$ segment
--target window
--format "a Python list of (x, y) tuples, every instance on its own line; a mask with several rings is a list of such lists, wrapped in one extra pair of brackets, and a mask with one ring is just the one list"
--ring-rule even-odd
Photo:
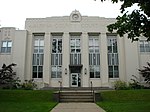
[(80, 65), (81, 63), (81, 43), (80, 36), (71, 36), (70, 43), (70, 64), (73, 65)]
[(33, 67), (32, 70), (33, 68), (33, 73), (32, 77), (35, 78), (43, 78), (43, 65), (44, 61), (43, 63), (44, 59), (44, 38), (43, 40), (42, 36), (35, 36), (34, 41), (34, 46), (33, 50), (34, 48), (33, 55), (33, 62), (32, 63)]
[(150, 52), (150, 42), (149, 42), (145, 40), (140, 40), (140, 52)]
[(118, 55), (117, 44), (117, 40), (116, 36), (108, 36), (107, 42), (108, 54), (108, 68), (109, 78), (118, 78), (119, 76), (119, 68)]
[(52, 46), (51, 62), (52, 67), (51, 68), (52, 72), (51, 70), (51, 78), (61, 78), (62, 76), (62, 36), (57, 36), (53, 35)]
[(81, 52), (80, 43), (80, 39), (79, 38), (75, 38), (73, 39), (72, 37), (70, 41), (71, 53), (80, 53)]
[(12, 43), (12, 41), (2, 41), (1, 52), (2, 53), (11, 53)]
[(90, 74), (90, 78), (100, 78), (100, 58), (99, 45), (99, 41), (98, 37), (100, 36), (94, 36), (90, 35), (89, 38), (89, 60)]

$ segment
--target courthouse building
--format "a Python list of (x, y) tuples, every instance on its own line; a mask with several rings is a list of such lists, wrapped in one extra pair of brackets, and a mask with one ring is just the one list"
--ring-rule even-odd
[(26, 80), (34, 79), (39, 87), (49, 86), (47, 87), (59, 87), (59, 81), (61, 81), (63, 87), (90, 87), (90, 82), (92, 81), (94, 87), (113, 87), (113, 81), (120, 80), (130, 82), (133, 75), (137, 76), (141, 82), (143, 81), (142, 77), (138, 74), (138, 69), (143, 67), (149, 61), (150, 63), (150, 42), (147, 42), (145, 38), (141, 36), (140, 41), (131, 43), (131, 40), (127, 39), (127, 35), (123, 38), (119, 37), (115, 32), (111, 33), (107, 31), (107, 25), (108, 25), (117, 21), (113, 18), (109, 18), (88, 16), (82, 16), (79, 11), (74, 10), (69, 16), (38, 18), (27, 18), (25, 22), (25, 30), (17, 30), (12, 27), (4, 27), (0, 28), (0, 67), (3, 63), (8, 64), (15, 63), (18, 65), (14, 69), (22, 82)]

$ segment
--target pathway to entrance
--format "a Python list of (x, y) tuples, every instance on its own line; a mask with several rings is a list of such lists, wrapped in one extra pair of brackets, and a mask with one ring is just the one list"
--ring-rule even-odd
[(59, 103), (54, 109), (53, 108), (51, 112), (107, 112), (105, 111), (94, 103)]

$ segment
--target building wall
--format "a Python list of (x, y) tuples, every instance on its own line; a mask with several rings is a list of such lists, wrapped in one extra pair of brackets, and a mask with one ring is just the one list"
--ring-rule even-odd
[[(107, 35), (116, 35), (115, 33), (111, 34), (107, 31), (107, 25), (116, 21), (112, 18), (91, 17), (89, 16), (83, 16), (77, 11), (73, 11), (70, 16), (55, 17), (39, 18), (27, 18), (25, 22), (25, 30), (17, 30), (14, 28), (0, 28), (0, 41), (7, 39), (13, 41), (12, 48), (12, 52), (7, 54), (0, 53), (0, 66), (4, 63), (8, 64), (13, 63), (17, 64), (16, 70), (18, 75), (22, 81), (32, 79), (32, 67), (33, 51), (34, 35), (42, 34), (44, 38), (44, 57), (43, 74), (43, 78), (38, 78), (34, 79), (40, 87), (48, 86), (51, 87), (59, 87), (59, 81), (61, 81), (63, 87), (70, 87), (71, 83), (71, 72), (69, 67), (70, 61), (70, 33), (76, 34), (77, 33), (81, 33), (81, 58), (82, 62), (81, 77), (81, 87), (90, 87), (91, 81), (93, 82), (93, 87), (113, 87), (113, 82), (117, 80), (121, 80), (123, 81), (130, 82), (133, 75), (137, 76), (140, 80), (144, 80), (140, 76), (138, 72), (138, 68), (142, 68), (143, 65), (146, 65), (146, 62), (150, 61), (150, 53), (140, 53), (139, 46), (139, 42), (135, 42), (131, 43), (131, 40), (127, 39), (127, 35), (124, 36), (124, 38), (117, 36), (118, 51), (119, 63), (119, 78), (109, 78), (108, 72), (107, 41)], [(51, 78), (51, 62), (52, 40), (52, 33), (58, 34), (56, 33), (62, 33), (62, 62), (62, 78)], [(99, 34), (100, 61), (100, 78), (90, 78), (89, 57), (89, 33), (94, 33)], [(10, 30), (10, 35), (5, 35), (5, 32)], [(79, 17), (74, 19), (74, 14), (78, 14)]]
[(8, 65), (12, 63), (18, 64), (16, 65), (18, 66), (14, 67), (14, 71), (16, 71), (17, 75), (22, 82), (23, 82), (25, 77), (24, 78), (25, 74), (25, 58), (26, 54), (25, 56), (26, 50), (26, 31), (24, 30), (15, 30), (15, 28), (11, 27), (5, 27), (0, 29), (1, 33), (0, 31), (0, 46), (2, 46), (2, 41), (3, 41), (7, 40), (12, 41), (12, 48), (10, 53), (4, 53), (0, 52), (0, 66), (2, 66), (4, 64)]

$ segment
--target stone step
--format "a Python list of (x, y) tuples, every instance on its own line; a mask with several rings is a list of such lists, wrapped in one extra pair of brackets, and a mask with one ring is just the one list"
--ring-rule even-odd
[(94, 102), (94, 100), (92, 99), (81, 99), (75, 98), (77, 99), (60, 99), (60, 102)]
[(60, 94), (64, 96), (78, 96), (76, 95), (81, 96), (89, 96), (94, 95), (90, 92), (86, 93), (87, 92), (61, 92)]
[(90, 95), (84, 96), (79, 96), (81, 95), (75, 96), (66, 96), (68, 95), (62, 96), (61, 94), (60, 98), (63, 99), (88, 99), (92, 98), (93, 100), (93, 96), (92, 95), (88, 96)]
[(62, 91), (64, 92), (60, 92), (60, 98), (59, 96), (60, 100), (58, 101), (63, 102), (94, 102), (94, 100), (92, 92), (86, 91), (81, 91), (83, 92), (79, 91)]
[[(82, 90), (87, 91), (91, 90), (91, 87), (62, 87), (62, 90), (71, 91), (78, 90)], [(114, 90), (112, 88), (106, 87), (93, 87), (93, 90), (99, 91), (104, 90)], [(52, 90), (59, 91), (60, 88), (58, 87), (44, 87), (40, 89), (45, 90)]]

